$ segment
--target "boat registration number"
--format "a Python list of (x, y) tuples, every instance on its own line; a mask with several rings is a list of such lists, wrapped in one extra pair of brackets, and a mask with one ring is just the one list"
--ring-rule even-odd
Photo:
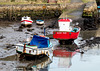
[(67, 32), (57, 32), (57, 34), (67, 34)]

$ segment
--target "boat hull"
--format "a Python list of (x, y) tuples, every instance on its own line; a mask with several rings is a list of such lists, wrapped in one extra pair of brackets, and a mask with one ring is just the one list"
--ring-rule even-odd
[(53, 31), (53, 38), (60, 40), (66, 40), (73, 39), (73, 40), (78, 38), (80, 31), (80, 27), (79, 30), (77, 32), (73, 32), (63, 31)]
[(50, 54), (51, 49), (52, 51), (52, 43), (50, 43), (50, 41), (48, 37), (39, 36), (37, 35), (33, 35), (33, 37), (31, 41), (29, 42), (27, 42), (23, 44), (17, 44), (16, 47), (16, 52), (19, 54), (21, 54), (21, 57), (29, 55), (27, 56), (34, 56), (41, 55), (45, 55), (49, 56)]
[(36, 24), (39, 25), (43, 25), (44, 23), (44, 21), (40, 20), (36, 20)]
[(24, 50), (24, 46), (16, 46), (16, 52), (19, 54), (25, 53), (24, 54), (29, 56), (30, 54), (30, 56), (39, 55), (44, 55), (42, 54), (46, 55), (49, 55), (49, 52), (50, 48), (40, 49), (42, 48), (39, 49), (35, 47), (25, 47), (25, 51), (22, 50)]
[(32, 21), (30, 20), (22, 20), (21, 23), (21, 25), (32, 25)]

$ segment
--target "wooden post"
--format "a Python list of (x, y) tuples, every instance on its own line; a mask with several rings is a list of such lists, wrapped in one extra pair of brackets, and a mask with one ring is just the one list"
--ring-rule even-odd
[(43, 28), (44, 26), (44, 36), (46, 35), (45, 32), (46, 33), (45, 29), (46, 29), (44, 24)]
[(26, 53), (26, 43), (24, 44), (23, 53)]

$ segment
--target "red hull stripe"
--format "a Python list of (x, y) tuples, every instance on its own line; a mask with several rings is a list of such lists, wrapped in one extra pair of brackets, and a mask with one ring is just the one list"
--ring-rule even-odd
[(61, 19), (57, 22), (71, 22), (71, 20), (69, 19)]
[(32, 23), (33, 22), (28, 20), (24, 20), (20, 22), (24, 22), (24, 21)]

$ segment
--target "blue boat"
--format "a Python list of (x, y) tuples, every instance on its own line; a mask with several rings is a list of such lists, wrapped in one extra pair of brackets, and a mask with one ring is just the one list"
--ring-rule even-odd
[(16, 48), (16, 52), (19, 54), (25, 53), (24, 54), (29, 56), (30, 55), (39, 55), (44, 54), (49, 56), (50, 52), (49, 52), (52, 48), (52, 43), (51, 45), (49, 37), (42, 36), (34, 35), (30, 43), (18, 44), (17, 44)]
[(100, 9), (100, 6), (98, 6), (96, 7)]
[(36, 24), (39, 25), (43, 25), (44, 24), (44, 20), (36, 20)]

